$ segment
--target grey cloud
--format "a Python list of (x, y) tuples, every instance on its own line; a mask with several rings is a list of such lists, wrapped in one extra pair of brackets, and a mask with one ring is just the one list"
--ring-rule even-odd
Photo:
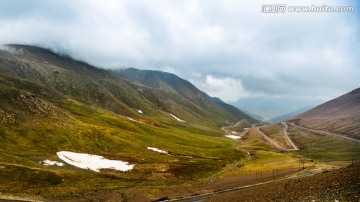
[(77, 12), (81, 6), (78, 7), (70, 1), (66, 1), (52, 0), (54, 1), (38, 0), (27, 1), (19, 0), (5, 0), (1, 1), (0, 14), (0, 18), (3, 22), (3, 20), (7, 20), (11, 22), (22, 20), (31, 19), (37, 19), (43, 21), (43, 20), (56, 22), (57, 23), (70, 23), (76, 21), (78, 15)]
[[(285, 3), (281, 1), (250, 1), (220, 0), (198, 1), (194, 0), (174, 1), (160, 0), (156, 2), (145, 0), (130, 1), (110, 0), (105, 2), (100, 0), (54, 1), (37, 0), (33, 1), (3, 0), (0, 4), (0, 25), (3, 29), (0, 33), (0, 43), (23, 43), (43, 46), (62, 52), (66, 52), (74, 57), (104, 68), (111, 68), (123, 66), (129, 66), (145, 69), (171, 70), (186, 79), (193, 81), (198, 87), (214, 96), (219, 96), (225, 100), (234, 102), (239, 99), (268, 97), (299, 98), (307, 97), (317, 102), (339, 95), (359, 86), (360, 82), (359, 60), (360, 56), (359, 42), (359, 16), (355, 13), (296, 13), (264, 14), (260, 12), (262, 4), (271, 3)], [(356, 1), (319, 0), (315, 1), (287, 1), (289, 5), (359, 5)], [(239, 92), (224, 94), (217, 89), (220, 87), (206, 82), (208, 78), (238, 87), (230, 89)]]

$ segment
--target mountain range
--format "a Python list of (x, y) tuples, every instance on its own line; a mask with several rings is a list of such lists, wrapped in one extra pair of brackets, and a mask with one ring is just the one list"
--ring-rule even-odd
[(252, 97), (243, 98), (237, 101), (229, 104), (231, 104), (252, 114), (256, 114), (259, 120), (261, 116), (264, 121), (269, 121), (283, 115), (294, 112), (300, 109), (305, 108), (308, 106), (316, 106), (322, 103), (321, 101), (317, 101), (306, 99), (297, 98), (291, 97), (276, 97), (258, 96)]
[[(137, 110), (141, 108), (150, 115), (162, 116), (159, 112), (174, 113), (181, 117), (190, 116), (187, 117), (195, 120), (199, 118), (214, 122), (214, 116), (216, 120), (227, 121), (236, 121), (244, 118), (252, 122), (257, 121), (244, 113), (218, 99), (213, 98), (202, 92), (186, 81), (172, 74), (156, 71), (148, 71), (132, 69), (133, 68), (115, 71), (110, 71), (99, 69), (80, 61), (76, 61), (68, 57), (63, 57), (47, 50), (30, 46), (12, 45), (7, 47), (8, 51), (1, 51), (1, 69), (3, 85), (10, 87), (10, 82), (16, 83), (18, 80), (19, 85), (12, 85), (17, 88), (26, 91), (42, 98), (57, 101), (66, 98), (70, 98), (74, 100), (102, 108), (123, 116), (138, 116)], [(22, 82), (29, 82), (26, 85)], [(7, 86), (5, 81), (9, 82)]]

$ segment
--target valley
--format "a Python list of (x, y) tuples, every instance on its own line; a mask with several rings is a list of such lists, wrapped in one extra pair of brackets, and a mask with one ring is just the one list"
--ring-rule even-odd
[[(187, 81), (173, 74), (158, 71), (131, 69), (104, 70), (39, 47), (20, 45), (10, 45), (0, 50), (0, 200), (49, 201), (119, 201), (185, 201), (199, 198), (213, 200), (238, 191), (263, 187), (273, 183), (281, 187), (284, 182), (296, 187), (296, 180), (310, 180), (327, 173), (343, 173), (334, 170), (347, 167), (360, 159), (360, 143), (358, 137), (358, 89), (334, 103), (330, 102), (333, 113), (328, 114), (327, 103), (284, 122), (270, 124), (262, 123), (235, 107), (208, 95)], [(342, 128), (328, 127), (334, 123), (340, 124)], [(345, 107), (338, 103), (346, 103)]]
[[(320, 178), (326, 173), (330, 172), (336, 178), (341, 179), (341, 177), (336, 175), (340, 172), (347, 172), (347, 170), (352, 170), (351, 176), (356, 174), (359, 165), (354, 163), (352, 159), (352, 149), (346, 150), (347, 158), (340, 156), (336, 158), (330, 154), (328, 159), (323, 157), (320, 161), (318, 156), (305, 154), (307, 149), (302, 147), (303, 151), (298, 153), (299, 149), (285, 149), (279, 146), (276, 141), (266, 136), (263, 132), (259, 131), (257, 127), (250, 130), (247, 138), (255, 139), (269, 145), (274, 148), (266, 151), (264, 147), (253, 150), (247, 146), (242, 146), (253, 141), (240, 139), (241, 143), (238, 147), (240, 150), (244, 148), (248, 149), (249, 157), (238, 163), (225, 169), (224, 171), (216, 175), (216, 180), (211, 179), (210, 183), (204, 186), (192, 188), (198, 191), (176, 198), (162, 197), (169, 201), (213, 201), (224, 200), (237, 201), (236, 197), (242, 201), (267, 201), (266, 197), (256, 198), (246, 193), (248, 189), (254, 196), (258, 195), (265, 186), (270, 194), (273, 186), (283, 186), (289, 183), (299, 186), (295, 179), (299, 179), (299, 182)], [(304, 197), (311, 198), (316, 198), (329, 197), (330, 189), (322, 194), (315, 191)], [(279, 123), (283, 128), (284, 141), (287, 141), (289, 133), (285, 132), (289, 127), (291, 131), (298, 129), (292, 125), (288, 126), (283, 123)], [(290, 193), (286, 193), (282, 196), (276, 196), (285, 201), (292, 201), (296, 194)], [(302, 145), (302, 136), (292, 136), (297, 145)], [(346, 189), (339, 193), (340, 198), (351, 198), (356, 196), (346, 196)], [(343, 144), (342, 140), (333, 136), (329, 136), (334, 143)], [(354, 144), (353, 149), (358, 148), (360, 144)], [(356, 184), (352, 189), (353, 193), (356, 193)], [(345, 149), (348, 145), (337, 146)], [(340, 179), (339, 184), (347, 182)], [(326, 186), (326, 183), (318, 185), (313, 186)], [(303, 133), (308, 133), (308, 130), (302, 130)], [(262, 127), (273, 127), (272, 125)], [(311, 133), (314, 135), (320, 135), (316, 133)], [(357, 154), (359, 156), (359, 150), (357, 149)], [(350, 165), (354, 167), (345, 168)], [(297, 147), (291, 139), (290, 141)], [(339, 190), (336, 187), (334, 191)], [(325, 147), (320, 150), (325, 150)]]

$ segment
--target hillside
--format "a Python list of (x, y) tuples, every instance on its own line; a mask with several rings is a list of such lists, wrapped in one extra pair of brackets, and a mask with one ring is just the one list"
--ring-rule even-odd
[(294, 179), (283, 181), (278, 181), (268, 184), (241, 189), (237, 191), (215, 197), (204, 201), (210, 202), (225, 201), (237, 201), (241, 198), (241, 201), (259, 202), (270, 201), (313, 201), (357, 201), (360, 187), (358, 182), (360, 181), (360, 164), (356, 164), (349, 167), (330, 172), (326, 171), (323, 173), (298, 179)]
[(120, 78), (139, 83), (143, 85), (157, 89), (170, 100), (178, 104), (179, 110), (183, 111), (184, 108), (188, 109), (192, 116), (210, 116), (215, 114), (228, 120), (236, 121), (241, 119), (245, 119), (252, 123), (257, 122), (257, 120), (236, 108), (224, 102), (218, 98), (213, 98), (198, 89), (189, 82), (176, 76), (176, 75), (164, 72), (148, 70), (140, 70), (132, 68), (117, 70), (112, 72)]
[[(1, 56), (1, 66), (0, 73), (5, 77), (9, 77), (19, 79), (25, 79), (49, 92), (47, 94), (48, 98), (55, 100), (60, 100), (57, 98), (71, 98), (78, 101), (108, 110), (120, 115), (134, 116), (135, 117), (139, 116), (138, 110), (142, 109), (147, 115), (159, 117), (163, 112), (172, 113), (184, 119), (189, 118), (194, 122), (204, 123), (204, 119), (207, 123), (223, 123), (228, 121), (235, 122), (241, 119), (247, 119), (251, 122), (255, 122), (256, 120), (232, 106), (228, 105), (220, 100), (215, 102), (206, 94), (202, 92), (186, 81), (172, 74), (155, 71), (145, 71), (133, 69), (122, 71), (117, 74), (96, 68), (85, 63), (73, 60), (67, 57), (62, 57), (44, 49), (28, 46), (13, 45), (8, 47), (9, 51), (2, 51)], [(126, 72), (126, 79), (120, 78), (124, 76)], [(13, 86), (16, 88), (20, 86)]]
[[(39, 193), (44, 197), (52, 197), (84, 193), (90, 194), (95, 190), (154, 184), (160, 185), (175, 184), (187, 181), (197, 181), (208, 177), (213, 173), (223, 168), (226, 164), (237, 161), (243, 157), (244, 153), (240, 152), (233, 146), (234, 140), (225, 137), (221, 127), (247, 118), (250, 123), (256, 121), (235, 108), (221, 101), (214, 102), (209, 96), (197, 89), (188, 82), (174, 75), (160, 72), (142, 77), (153, 80), (151, 85), (140, 80), (123, 78), (113, 72), (102, 70), (88, 64), (65, 57), (38, 47), (19, 45), (11, 45), (0, 48), (0, 138), (1, 142), (0, 155), (0, 192), (21, 193)], [(125, 161), (134, 169), (126, 172), (93, 168), (96, 172), (77, 168), (68, 164), (60, 164), (59, 153), (66, 154), (73, 152), (98, 155), (111, 161)], [(66, 157), (75, 164), (80, 162), (74, 157)], [(149, 72), (131, 69), (141, 75)]]
[(355, 138), (360, 139), (360, 87), (348, 93), (318, 106), (312, 109), (290, 119), (289, 120), (298, 124), (309, 128), (322, 130), (334, 132), (349, 136)]

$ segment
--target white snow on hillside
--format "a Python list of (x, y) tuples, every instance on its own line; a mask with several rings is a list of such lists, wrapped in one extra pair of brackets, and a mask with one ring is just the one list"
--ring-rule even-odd
[(175, 119), (180, 122), (187, 122), (183, 120), (170, 113), (171, 116)]
[(64, 166), (64, 164), (60, 162), (56, 161), (46, 160), (38, 162), (47, 166), (61, 166), (59, 167)]
[(132, 118), (128, 117), (127, 117), (129, 120), (134, 121), (136, 122), (137, 121)]
[(69, 164), (77, 167), (83, 169), (89, 169), (96, 172), (100, 172), (100, 169), (110, 169), (122, 171), (128, 171), (133, 169), (135, 165), (130, 165), (126, 162), (118, 160), (110, 160), (98, 155), (94, 155), (83, 153), (78, 153), (66, 151), (59, 151), (61, 152), (57, 152), (58, 157), (62, 160)]
[(240, 136), (232, 135), (226, 135), (226, 137), (233, 139), (240, 139), (241, 137)]
[(160, 153), (169, 155), (169, 153), (167, 151), (161, 150), (157, 148), (153, 147), (147, 147), (148, 150), (150, 150)]
[(138, 113), (143, 114), (142, 110), (138, 110)]

